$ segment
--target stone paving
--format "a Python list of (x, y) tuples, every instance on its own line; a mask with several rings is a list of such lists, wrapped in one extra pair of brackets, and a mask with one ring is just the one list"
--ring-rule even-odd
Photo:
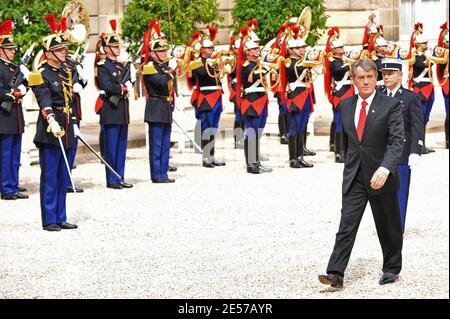
[(226, 160), (227, 166), (210, 169), (201, 167), (201, 156), (190, 149), (173, 149), (171, 162), (179, 170), (169, 175), (177, 180), (174, 184), (152, 184), (149, 179), (149, 165), (145, 147), (128, 149), (125, 179), (135, 185), (132, 189), (114, 190), (105, 188), (104, 167), (89, 153), (80, 154), (74, 174), (77, 186), (84, 188), (84, 193), (68, 195), (68, 221), (78, 224), (79, 229), (52, 233), (42, 231), (39, 204), (39, 165), (26, 166), (21, 169), (21, 184), (29, 189), (30, 200), (0, 201), (0, 298), (449, 298), (449, 152), (443, 146), (444, 133), (427, 134), (427, 145), (436, 148), (436, 153), (423, 156), (420, 165), (413, 170), (403, 253), (403, 269), (399, 281), (393, 285), (379, 286), (378, 279), (381, 274), (382, 256), (369, 206), (364, 215), (346, 274), (344, 290), (336, 291), (320, 284), (316, 276), (324, 272), (333, 246), (340, 216), (342, 164), (336, 164), (327, 148), (328, 136), (313, 136), (308, 139), (308, 147), (318, 152), (318, 156), (306, 158), (316, 165), (310, 169), (292, 169), (288, 167), (286, 144), (281, 146), (275, 136), (263, 137), (262, 151), (270, 160), (264, 164), (275, 169), (271, 174), (253, 175), (245, 173), (243, 150), (232, 149), (233, 141), (229, 138), (219, 141), (216, 154)]

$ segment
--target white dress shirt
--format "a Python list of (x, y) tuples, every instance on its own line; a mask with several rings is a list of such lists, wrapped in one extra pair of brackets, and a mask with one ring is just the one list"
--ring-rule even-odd
[(388, 97), (390, 93), (392, 93), (391, 96), (394, 97), (397, 92), (400, 88), (401, 84), (398, 85), (398, 86), (391, 91), (391, 90), (386, 87), (387, 91), (387, 95)]

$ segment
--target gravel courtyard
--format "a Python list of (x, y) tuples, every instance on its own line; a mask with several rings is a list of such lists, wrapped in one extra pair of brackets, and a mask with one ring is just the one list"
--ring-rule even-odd
[(77, 186), (84, 188), (85, 193), (68, 195), (68, 221), (78, 224), (79, 230), (66, 230), (56, 233), (43, 231), (41, 227), (39, 196), (39, 169), (38, 165), (21, 168), (21, 184), (29, 189), (30, 200), (0, 201), (0, 298), (399, 298), (449, 298), (449, 151), (444, 149), (444, 132), (427, 134), (427, 145), (435, 148), (437, 152), (422, 157), (420, 165), (413, 171), (403, 251), (403, 269), (399, 281), (393, 285), (379, 286), (378, 281), (381, 274), (382, 255), (370, 209), (365, 212), (346, 274), (343, 290), (337, 291), (319, 284), (317, 276), (325, 271), (339, 223), (343, 164), (336, 164), (327, 149), (328, 137), (316, 136), (308, 139), (308, 147), (318, 152), (316, 157), (306, 157), (316, 166), (311, 169), (289, 169), (286, 145), (279, 145), (276, 137), (263, 137), (262, 152), (271, 159), (263, 164), (275, 168), (272, 173), (257, 176), (245, 173), (243, 150), (233, 150), (231, 138), (220, 141), (216, 154), (226, 160), (227, 166), (211, 169), (201, 168), (201, 155), (186, 150), (172, 149), (172, 164), (178, 166), (178, 171), (169, 175), (177, 180), (175, 184), (152, 184), (149, 179), (149, 165), (145, 147), (127, 150), (126, 180), (134, 184), (132, 189), (114, 190), (105, 188), (104, 168), (90, 153), (78, 157), (78, 167), (73, 172)]

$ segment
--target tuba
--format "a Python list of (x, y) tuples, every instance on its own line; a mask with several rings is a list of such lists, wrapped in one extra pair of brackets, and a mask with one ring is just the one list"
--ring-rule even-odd
[(68, 41), (78, 46), (81, 46), (88, 40), (89, 36), (90, 27), (89, 26), (89, 15), (87, 11), (81, 2), (77, 1), (69, 1), (64, 8), (62, 13), (62, 17), (66, 17), (68, 25), (67, 36)]
[[(87, 11), (81, 2), (77, 1), (71, 1), (66, 4), (63, 10), (61, 17), (66, 17), (68, 26), (66, 33), (67, 40), (78, 47), (84, 46), (84, 51), (86, 51), (88, 43), (89, 35), (89, 15)], [(32, 64), (34, 72), (38, 70), (44, 58), (43, 50), (40, 50), (36, 55)], [(80, 57), (79, 53), (80, 49), (79, 48), (74, 52), (69, 52), (71, 59), (78, 60)]]

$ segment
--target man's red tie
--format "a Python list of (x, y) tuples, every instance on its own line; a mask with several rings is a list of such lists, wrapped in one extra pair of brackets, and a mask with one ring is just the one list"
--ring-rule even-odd
[(359, 116), (358, 124), (357, 129), (357, 133), (359, 141), (361, 141), (364, 130), (364, 128), (366, 120), (366, 107), (368, 104), (364, 99), (361, 105), (362, 105)]

